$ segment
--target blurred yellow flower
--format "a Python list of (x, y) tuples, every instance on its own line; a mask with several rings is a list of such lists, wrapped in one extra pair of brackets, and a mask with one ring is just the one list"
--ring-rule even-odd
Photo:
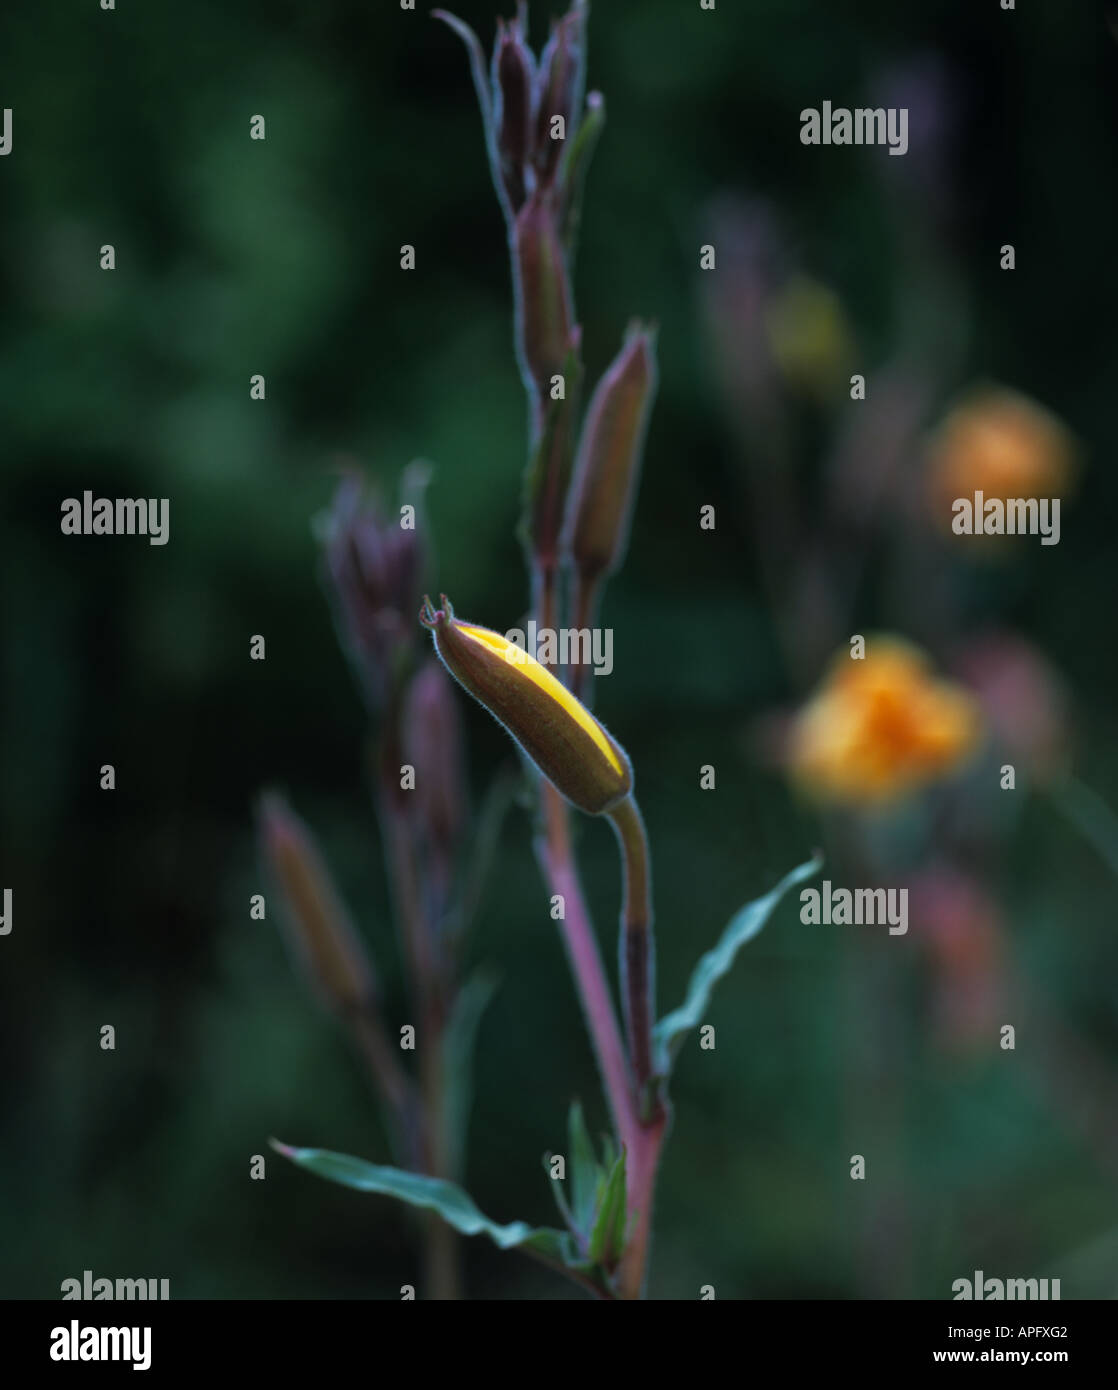
[(795, 275), (769, 305), (766, 324), (771, 351), (780, 371), (791, 384), (823, 397), (832, 393), (844, 375), (852, 350), (850, 328), (840, 299), (826, 286), (805, 275)]
[(818, 800), (872, 805), (896, 799), (951, 773), (965, 761), (977, 744), (981, 721), (976, 703), (962, 687), (933, 677), (925, 654), (898, 638), (880, 637), (867, 641), (862, 659), (843, 652), (835, 660), (820, 690), (800, 713), (792, 729), (789, 761), (795, 779)]
[(928, 461), (928, 478), (937, 517), (946, 528), (951, 524), (953, 500), (973, 496), (976, 490), (993, 499), (1059, 498), (1067, 494), (1074, 481), (1078, 453), (1072, 435), (1058, 418), (1028, 398), (1003, 388), (987, 387), (976, 393), (952, 410), (931, 440)]

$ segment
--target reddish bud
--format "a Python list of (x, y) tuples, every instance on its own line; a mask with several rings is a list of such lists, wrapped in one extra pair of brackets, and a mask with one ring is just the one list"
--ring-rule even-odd
[(567, 266), (551, 199), (536, 193), (526, 202), (515, 218), (513, 237), (513, 262), (517, 343), (523, 369), (529, 376), (539, 397), (547, 400), (553, 375), (561, 375), (572, 341), (572, 305)]
[(261, 800), (258, 819), (263, 855), (281, 889), (292, 946), (320, 997), (329, 1006), (341, 1012), (367, 1008), (375, 1001), (376, 989), (372, 965), (351, 924), (309, 830), (279, 795), (267, 794)]
[(385, 517), (375, 500), (364, 497), (362, 478), (356, 472), (343, 478), (323, 525), (323, 554), (327, 582), (333, 599), (342, 639), (357, 667), (368, 702), (373, 709), (383, 708), (401, 671), (412, 657), (414, 643), (411, 617), (421, 589), (424, 556), (417, 530), (403, 527), (400, 517)]
[[(541, 181), (548, 182), (553, 178), (562, 157), (566, 139), (573, 135), (572, 122), (577, 119), (584, 76), (584, 9), (580, 7), (572, 10), (555, 25), (540, 60), (540, 93), (535, 122), (535, 165)], [(565, 134), (563, 139), (553, 138), (553, 119), (562, 117)]]
[(646, 430), (656, 387), (655, 333), (636, 324), (630, 328), (625, 344), (598, 384), (589, 406), (577, 456), (566, 518), (564, 545), (584, 581), (614, 572), (624, 556)]
[(415, 796), (423, 829), (433, 849), (446, 864), (452, 860), (461, 834), (465, 813), (460, 718), (447, 675), (439, 662), (429, 659), (410, 683), (405, 700), (403, 727), (404, 757), (415, 769)]
[(532, 156), (532, 92), (534, 81), (534, 64), (517, 19), (506, 24), (498, 20), (498, 37), (492, 62), (497, 146), (502, 181), (513, 213), (518, 212), (526, 198), (525, 170)]

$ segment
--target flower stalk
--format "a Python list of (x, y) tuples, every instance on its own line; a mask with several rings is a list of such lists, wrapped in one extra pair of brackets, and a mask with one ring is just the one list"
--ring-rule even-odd
[[(592, 624), (604, 581), (622, 563), (655, 381), (654, 333), (635, 323), (592, 398), (575, 461), (575, 422), (581, 377), (580, 340), (571, 281), (584, 175), (604, 123), (602, 95), (585, 92), (585, 4), (578, 0), (556, 25), (537, 65), (526, 45), (526, 6), (500, 28), (487, 85), (481, 46), (467, 25), (439, 12), (466, 44), (483, 117), (491, 171), (508, 230), (514, 299), (514, 341), (529, 408), (529, 459), (522, 533), (531, 585), (532, 615), (540, 629), (556, 630), (563, 624), (562, 568), (572, 573), (572, 602), (580, 627)], [(654, 963), (648, 846), (626, 755), (582, 703), (585, 670), (552, 673), (538, 664), (501, 666), (503, 638), (457, 624), (444, 599), (439, 613), (427, 602), (420, 618), (432, 630), (439, 655), (453, 675), (503, 723), (541, 772), (536, 852), (550, 892), (565, 903), (560, 927), (618, 1140), (627, 1153), (628, 1239), (616, 1276), (621, 1297), (642, 1297), (647, 1263), (654, 1182), (668, 1112), (654, 1085), (652, 1040)], [(570, 835), (569, 805), (611, 819), (620, 844), (625, 891), (620, 944), (626, 1049), (580, 883)]]
[(542, 828), (536, 839), (537, 858), (551, 893), (562, 897), (565, 907), (560, 931), (600, 1075), (615, 1133), (630, 1153), (638, 1143), (639, 1124), (632, 1073), (571, 846), (567, 805), (548, 782), (541, 783)]
[(654, 949), (652, 931), (651, 887), (647, 835), (638, 806), (631, 794), (609, 813), (621, 852), (624, 888), (621, 921), (620, 972), (624, 990), (626, 1030), (641, 1118), (646, 1119), (652, 1101), (649, 1091), (653, 1076), (652, 1034), (654, 1012)]

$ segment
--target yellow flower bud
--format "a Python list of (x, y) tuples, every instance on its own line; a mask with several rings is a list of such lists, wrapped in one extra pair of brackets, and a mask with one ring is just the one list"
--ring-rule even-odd
[(624, 751), (583, 704), (523, 648), (494, 631), (459, 621), (444, 594), (438, 611), (426, 598), (419, 618), (432, 632), (436, 651), (454, 678), (496, 717), (542, 773), (570, 802), (590, 815), (604, 814), (615, 807), (629, 794), (633, 783), (631, 766)]

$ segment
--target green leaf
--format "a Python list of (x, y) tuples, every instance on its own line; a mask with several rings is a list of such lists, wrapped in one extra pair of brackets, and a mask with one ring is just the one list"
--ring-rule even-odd
[(444, 1111), (448, 1148), (448, 1170), (453, 1176), (461, 1173), (470, 1111), (473, 1099), (473, 1062), (477, 1032), (481, 1017), (496, 987), (496, 976), (483, 970), (472, 975), (456, 996), (442, 1040), (444, 1073), (446, 1081)]
[(1053, 803), (1097, 852), (1114, 874), (1118, 877), (1118, 816), (1098, 794), (1075, 778), (1067, 775), (1062, 781), (1054, 782), (1049, 790)]
[(586, 172), (605, 124), (605, 105), (601, 93), (591, 93), (585, 115), (579, 127), (574, 140), (565, 155), (565, 161), (560, 174), (561, 185), (564, 190), (564, 203), (561, 214), (560, 233), (569, 265), (573, 267), (581, 214)]
[(714, 985), (730, 970), (738, 950), (761, 930), (787, 891), (819, 873), (823, 860), (817, 856), (790, 872), (766, 895), (746, 905), (729, 922), (716, 946), (702, 956), (692, 974), (684, 1004), (657, 1022), (653, 1033), (657, 1074), (667, 1076), (684, 1037), (703, 1017), (708, 1007)]
[(551, 1168), (554, 1155), (549, 1151), (543, 1155), (543, 1166), (548, 1174), (550, 1190), (562, 1217), (574, 1237), (581, 1252), (585, 1243), (579, 1234), (576, 1219), (567, 1201), (563, 1188), (563, 1181), (551, 1178)]
[(500, 158), (497, 146), (497, 134), (486, 69), (486, 58), (476, 34), (469, 26), (452, 14), (441, 10), (433, 10), (432, 16), (447, 24), (462, 40), (468, 52), (471, 74), (482, 116), (486, 147), (492, 178), (502, 210), (507, 221), (511, 221), (512, 215), (500, 170)]
[(591, 1139), (586, 1128), (580, 1103), (576, 1101), (571, 1106), (568, 1125), (572, 1190), (573, 1216), (576, 1228), (584, 1237), (589, 1233), (594, 1214), (599, 1171)]
[(457, 904), (448, 911), (444, 929), (455, 950), (460, 952), (478, 911), (489, 876), (494, 864), (506, 815), (519, 793), (522, 780), (520, 768), (510, 763), (500, 769), (488, 786), (477, 814), (468, 853), (462, 874)]
[(600, 1196), (588, 1247), (588, 1259), (591, 1264), (610, 1270), (620, 1259), (623, 1248), (626, 1213), (626, 1185), (625, 1156), (623, 1151), (614, 1162), (600, 1189)]
[(501, 1249), (522, 1248), (561, 1265), (582, 1263), (568, 1233), (551, 1228), (533, 1228), (522, 1222), (501, 1225), (488, 1220), (462, 1189), (450, 1182), (389, 1167), (374, 1165), (354, 1157), (320, 1149), (292, 1148), (273, 1139), (269, 1142), (275, 1150), (299, 1166), (326, 1179), (359, 1191), (392, 1196), (414, 1207), (435, 1211), (450, 1225), (464, 1235), (485, 1234)]

